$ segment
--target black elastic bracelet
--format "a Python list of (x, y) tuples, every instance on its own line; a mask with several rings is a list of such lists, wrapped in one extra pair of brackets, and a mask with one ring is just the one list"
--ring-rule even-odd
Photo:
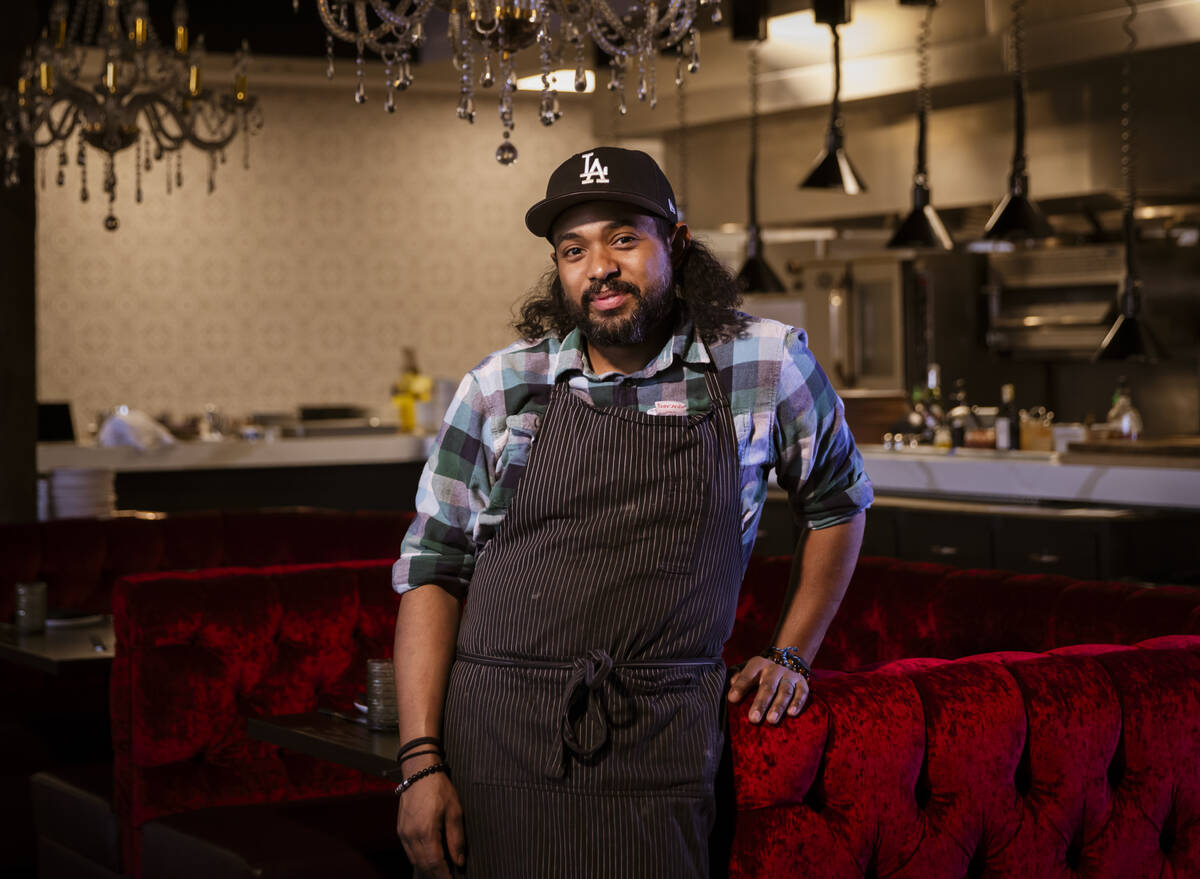
[(417, 781), (430, 775), (441, 772), (449, 774), (449, 764), (443, 761), (425, 768), (406, 778), (397, 785), (394, 790), (395, 795), (399, 797), (410, 787)]
[(434, 755), (441, 757), (442, 753), (440, 749), (428, 749), (430, 750), (419, 751), (412, 753), (405, 754), (397, 760), (398, 763), (402, 763), (412, 758), (423, 756)]
[(440, 738), (431, 736), (413, 738), (399, 747), (396, 758), (397, 763), (408, 751), (423, 745), (432, 745), (441, 748), (441, 742)]
[(812, 677), (811, 669), (795, 647), (780, 647), (769, 646), (759, 655), (802, 675), (806, 682), (810, 682)]

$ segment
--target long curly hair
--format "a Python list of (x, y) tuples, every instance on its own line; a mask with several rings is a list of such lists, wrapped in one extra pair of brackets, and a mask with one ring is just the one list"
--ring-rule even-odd
[[(675, 295), (686, 307), (700, 338), (707, 342), (728, 341), (741, 333), (747, 325), (747, 316), (738, 311), (741, 300), (741, 292), (735, 278), (706, 246), (693, 238), (689, 243), (674, 274)], [(561, 282), (556, 268), (551, 266), (518, 307), (513, 326), (522, 339), (531, 340), (548, 335), (563, 337), (577, 326), (565, 305)], [(674, 226), (656, 217), (657, 232), (665, 241), (669, 241)]]

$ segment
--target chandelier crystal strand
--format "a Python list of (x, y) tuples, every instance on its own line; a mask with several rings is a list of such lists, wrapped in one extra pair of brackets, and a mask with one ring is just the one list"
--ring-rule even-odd
[[(474, 117), (474, 88), (490, 88), (500, 75), (500, 113), (506, 136), (496, 155), (505, 165), (515, 160), (515, 146), (511, 145), (513, 87), (506, 88), (504, 82), (516, 66), (515, 55), (537, 43), (542, 80), (539, 118), (546, 126), (561, 117), (557, 84), (550, 75), (557, 64), (575, 62), (575, 91), (584, 92), (588, 86), (585, 40), (588, 35), (611, 59), (612, 79), (609, 85), (620, 113), (627, 113), (624, 94), (626, 77), (636, 63), (639, 99), (657, 106), (655, 61), (659, 52), (677, 47), (687, 37), (686, 59), (689, 73), (698, 70), (698, 36), (694, 27), (698, 13), (710, 13), (714, 22), (720, 21), (719, 0), (653, 0), (631, 3), (623, 17), (616, 14), (607, 0), (441, 0), (440, 6), (448, 10), (453, 62), (461, 80), (457, 116), (471, 122)], [(326, 50), (332, 75), (332, 39), (353, 43), (361, 56), (366, 49), (383, 57), (386, 67), (389, 58), (400, 58), (407, 72), (412, 49), (420, 44), (424, 23), (435, 0), (315, 0), (320, 18), (326, 30)], [(551, 38), (551, 17), (559, 18), (560, 36), (557, 46)], [(477, 84), (472, 75), (476, 50), (483, 56)], [(407, 74), (395, 83), (400, 92), (411, 79)], [(361, 94), (360, 81), (356, 83), (356, 96)]]
[[(475, 120), (474, 81), (474, 58), (466, 25), (459, 9), (453, 9), (449, 17), (449, 40), (454, 49), (453, 62), (460, 75), (460, 95), (457, 111), (458, 118), (472, 124)], [(487, 56), (483, 61), (488, 64)]]

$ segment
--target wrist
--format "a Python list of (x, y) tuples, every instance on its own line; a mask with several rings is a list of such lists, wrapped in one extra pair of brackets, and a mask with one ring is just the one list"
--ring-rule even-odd
[(809, 683), (812, 678), (812, 672), (810, 664), (803, 656), (798, 648), (789, 646), (769, 646), (759, 655), (794, 672), (798, 673)]

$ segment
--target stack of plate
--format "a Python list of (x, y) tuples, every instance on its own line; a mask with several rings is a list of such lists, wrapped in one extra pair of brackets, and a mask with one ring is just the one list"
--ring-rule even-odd
[(50, 508), (53, 518), (90, 518), (111, 516), (115, 509), (114, 471), (110, 469), (87, 469), (57, 468), (51, 471), (49, 482)]

